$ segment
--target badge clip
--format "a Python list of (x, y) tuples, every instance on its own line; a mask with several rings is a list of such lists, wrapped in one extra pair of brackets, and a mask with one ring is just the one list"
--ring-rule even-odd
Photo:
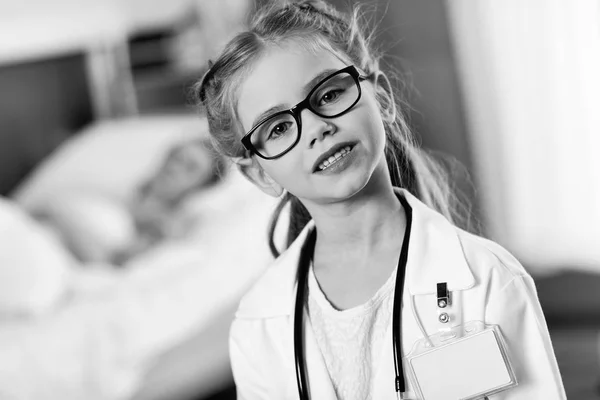
[(448, 290), (446, 281), (441, 283), (437, 283), (437, 297), (438, 315), (438, 319), (440, 323), (445, 324), (449, 322), (450, 318), (449, 314), (444, 309), (450, 305), (451, 305), (451, 301), (450, 294)]
[(450, 294), (447, 287), (447, 283), (445, 282), (441, 282), (443, 283), (437, 283), (437, 304), (439, 308), (445, 308), (449, 305), (451, 304)]

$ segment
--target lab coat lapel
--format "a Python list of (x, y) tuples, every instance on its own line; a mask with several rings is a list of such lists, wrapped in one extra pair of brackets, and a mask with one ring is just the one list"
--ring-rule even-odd
[(413, 211), (413, 219), (406, 274), (406, 289), (413, 295), (435, 294), (437, 282), (447, 282), (449, 291), (465, 290), (474, 286), (475, 280), (465, 258), (456, 227), (449, 222), (441, 215), (424, 204), (409, 192), (402, 189), (396, 189), (397, 193), (401, 193), (409, 203)]

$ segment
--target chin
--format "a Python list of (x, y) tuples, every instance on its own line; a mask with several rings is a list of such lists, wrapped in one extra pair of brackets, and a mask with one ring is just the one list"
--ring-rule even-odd
[(328, 185), (323, 189), (322, 193), (326, 195), (329, 199), (328, 203), (331, 203), (353, 199), (362, 192), (369, 184), (369, 176), (365, 174), (357, 176), (357, 174), (347, 174), (352, 176), (346, 176), (334, 183)]

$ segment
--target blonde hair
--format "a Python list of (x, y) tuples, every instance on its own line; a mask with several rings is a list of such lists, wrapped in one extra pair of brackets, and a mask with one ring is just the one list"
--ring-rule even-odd
[[(194, 92), (197, 100), (205, 109), (211, 135), (218, 150), (230, 157), (244, 156), (245, 150), (240, 141), (243, 131), (236, 112), (237, 105), (236, 90), (256, 60), (270, 47), (285, 45), (291, 41), (310, 50), (326, 49), (365, 72), (375, 83), (376, 96), (386, 131), (385, 155), (393, 185), (404, 188), (454, 223), (460, 222), (460, 204), (450, 188), (445, 170), (434, 158), (417, 145), (395, 96), (394, 89), (387, 74), (380, 69), (381, 54), (373, 47), (374, 29), (367, 33), (366, 29), (369, 25), (358, 6), (350, 15), (342, 14), (324, 1), (305, 0), (294, 2), (276, 2), (259, 10), (251, 22), (249, 30), (239, 34), (231, 40), (200, 82), (195, 85)], [(269, 242), (274, 255), (280, 254), (273, 242), (273, 233), (282, 210), (287, 203), (291, 201), (291, 214), (287, 241), (289, 245), (311, 218), (308, 212), (297, 198), (288, 193), (282, 199), (273, 216), (269, 233)]]

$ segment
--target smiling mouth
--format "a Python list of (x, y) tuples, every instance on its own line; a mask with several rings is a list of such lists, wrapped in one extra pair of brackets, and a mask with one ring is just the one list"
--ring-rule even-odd
[(317, 172), (326, 170), (332, 166), (340, 160), (348, 155), (352, 149), (353, 146), (347, 145), (336, 152), (327, 159), (323, 161), (318, 165), (316, 170)]

